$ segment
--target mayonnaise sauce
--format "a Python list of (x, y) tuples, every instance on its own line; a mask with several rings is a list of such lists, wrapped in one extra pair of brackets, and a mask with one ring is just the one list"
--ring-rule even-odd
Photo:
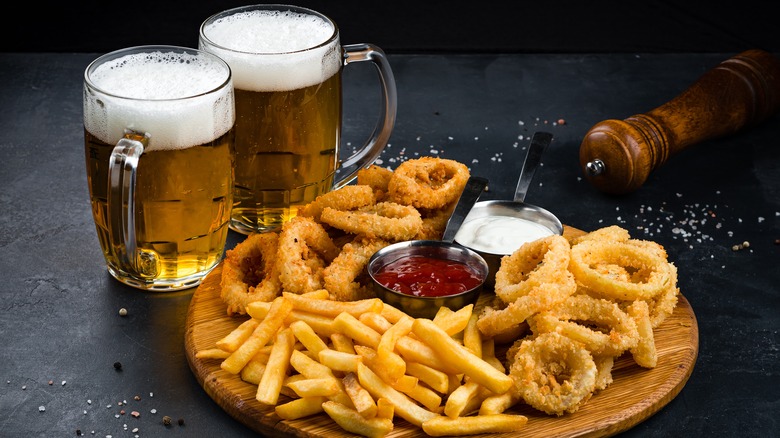
[(457, 233), (454, 240), (463, 245), (478, 251), (495, 254), (511, 254), (525, 243), (554, 234), (553, 231), (535, 222), (522, 218), (506, 216), (486, 216), (469, 220), (463, 224)]

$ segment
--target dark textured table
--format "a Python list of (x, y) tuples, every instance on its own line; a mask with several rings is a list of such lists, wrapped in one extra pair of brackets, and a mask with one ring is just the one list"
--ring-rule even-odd
[[(694, 309), (700, 329), (699, 357), (691, 377), (679, 395), (658, 413), (624, 434), (628, 436), (758, 436), (777, 435), (780, 387), (780, 147), (780, 119), (776, 116), (747, 131), (696, 145), (673, 157), (636, 192), (622, 196), (603, 195), (583, 179), (578, 162), (578, 148), (586, 131), (598, 121), (649, 111), (673, 98), (709, 69), (736, 53), (644, 54), (390, 55), (400, 96), (396, 128), (380, 164), (394, 168), (401, 159), (431, 154), (468, 163), (472, 174), (490, 178), (490, 190), (482, 199), (511, 199), (529, 136), (539, 129), (555, 134), (525, 201), (554, 211), (564, 223), (587, 230), (617, 223), (635, 236), (661, 242), (679, 269), (679, 287)], [(193, 290), (161, 294), (141, 292), (121, 284), (107, 274), (91, 218), (84, 165), (81, 98), (83, 70), (97, 54), (0, 53), (0, 334), (0, 437), (85, 436), (254, 436), (253, 432), (222, 411), (195, 381), (184, 354), (183, 327)], [(377, 96), (373, 69), (356, 65), (347, 69), (345, 83), (344, 155), (363, 140), (373, 125)], [(231, 232), (229, 247), (244, 237)], [(166, 414), (174, 420), (168, 429), (161, 422)], [(736, 251), (732, 248), (745, 242), (750, 246)]]

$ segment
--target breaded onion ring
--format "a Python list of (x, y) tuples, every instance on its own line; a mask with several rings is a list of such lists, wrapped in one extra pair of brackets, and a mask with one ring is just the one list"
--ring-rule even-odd
[(612, 372), (611, 372), (614, 365), (614, 356), (610, 355), (602, 355), (593, 357), (597, 370), (595, 390), (603, 390), (613, 382)]
[(389, 182), (393, 174), (392, 170), (372, 164), (368, 168), (360, 169), (357, 173), (357, 184), (370, 186), (378, 203), (384, 201), (389, 189)]
[(358, 238), (354, 241), (344, 245), (341, 252), (324, 271), (324, 285), (330, 294), (330, 298), (337, 301), (354, 301), (366, 298), (375, 297), (370, 287), (362, 284), (359, 280), (370, 258), (375, 252), (389, 244), (389, 242), (377, 239)]
[[(641, 245), (631, 244), (624, 242), (614, 242), (594, 239), (582, 241), (572, 247), (569, 269), (574, 275), (576, 280), (594, 293), (605, 298), (620, 300), (626, 300), (649, 299), (655, 297), (671, 285), (672, 277), (668, 262), (663, 258), (659, 256), (657, 251)], [(626, 269), (630, 277), (630, 282), (602, 272), (595, 267), (603, 264), (620, 266)]]
[(477, 322), (477, 326), (484, 337), (490, 338), (502, 333), (524, 322), (537, 313), (548, 310), (565, 300), (576, 291), (576, 284), (571, 274), (566, 271), (562, 274), (563, 279), (561, 283), (550, 282), (538, 285), (527, 291), (527, 295), (521, 296), (501, 310), (485, 307)]
[(502, 257), (500, 266), (495, 276), (495, 293), (506, 303), (512, 303), (521, 296), (528, 295), (529, 291), (542, 284), (550, 282), (568, 283), (567, 275), (570, 274), (567, 270), (570, 260), (570, 246), (567, 239), (559, 235), (553, 235), (530, 242), (527, 242), (510, 255)]
[(529, 324), (533, 332), (538, 334), (555, 332), (582, 343), (593, 355), (610, 355), (617, 356), (637, 345), (639, 337), (635, 321), (614, 302), (585, 295), (573, 295), (552, 309), (538, 314), (529, 319)]
[(348, 185), (337, 190), (331, 191), (319, 196), (313, 201), (298, 210), (298, 216), (310, 217), (316, 221), (320, 221), (320, 216), (324, 208), (328, 207), (340, 210), (351, 210), (362, 207), (375, 204), (376, 202), (373, 189), (366, 185)]
[(524, 340), (517, 351), (509, 372), (514, 381), (514, 389), (529, 405), (550, 415), (561, 415), (576, 412), (583, 403), (590, 399), (596, 384), (597, 368), (589, 351), (579, 343), (556, 333), (545, 333), (531, 340)]
[(393, 173), (388, 186), (390, 200), (400, 204), (413, 206), (417, 208), (438, 209), (457, 201), (468, 180), (470, 173), (466, 165), (453, 160), (431, 157), (421, 157), (423, 158), (409, 160), (400, 164)]
[(433, 210), (423, 209), (419, 209), (422, 219), (422, 226), (415, 239), (420, 240), (441, 240), (447, 224), (457, 203), (456, 202), (439, 209)]
[(645, 301), (637, 300), (627, 307), (627, 313), (633, 318), (636, 323), (638, 332), (638, 342), (636, 346), (630, 349), (633, 358), (638, 365), (645, 368), (653, 368), (656, 366), (658, 357), (654, 338), (654, 334), (648, 305)]
[(603, 227), (580, 236), (575, 237), (571, 242), (572, 245), (588, 240), (602, 240), (616, 242), (624, 242), (630, 240), (630, 233), (625, 229), (616, 225), (609, 226)]
[(276, 267), (276, 257), (278, 245), (278, 236), (275, 232), (251, 234), (232, 249), (226, 251), (226, 255), (221, 276), (221, 298), (227, 306), (227, 315), (246, 314), (246, 305), (255, 301), (261, 301), (270, 302), (281, 293), (281, 285)]
[(285, 223), (279, 236), (279, 245), (276, 265), (279, 272), (279, 277), (284, 291), (300, 294), (323, 288), (323, 271), (328, 264), (338, 256), (339, 251), (322, 225), (310, 218), (298, 216)]
[(326, 207), (321, 213), (321, 221), (338, 229), (370, 238), (377, 238), (392, 241), (400, 241), (412, 239), (419, 231), (423, 221), (419, 213), (414, 207), (388, 202), (381, 202), (374, 205), (365, 207), (352, 211), (344, 211)]

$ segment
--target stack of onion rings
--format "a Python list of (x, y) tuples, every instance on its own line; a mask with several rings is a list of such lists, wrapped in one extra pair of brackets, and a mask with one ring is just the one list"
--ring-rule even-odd
[(576, 291), (576, 284), (573, 276), (567, 269), (570, 259), (570, 244), (563, 236), (553, 235), (523, 245), (512, 254), (502, 258), (500, 267), (496, 274), (495, 291), (502, 304), (501, 308), (486, 307), (479, 318), (478, 327), (484, 336), (494, 337), (524, 322), (534, 314), (547, 310), (562, 302)]
[[(228, 253), (222, 275), (222, 298), (228, 308), (228, 314), (246, 314), (245, 306), (253, 301), (270, 301), (284, 292), (299, 293), (325, 288), (333, 300), (352, 301), (373, 296), (363, 272), (370, 256), (383, 247), (398, 241), (414, 239), (439, 239), (469, 176), (468, 168), (457, 161), (439, 158), (424, 157), (405, 161), (399, 167), (400, 172), (373, 165), (358, 171), (356, 183), (322, 195), (298, 210), (298, 217), (285, 224), (279, 232), (250, 236)], [(390, 197), (391, 186), (396, 187), (396, 194), (405, 193), (409, 196)], [(262, 246), (262, 251), (254, 246), (261, 241), (275, 243)], [(428, 196), (423, 202), (412, 202)]]
[[(669, 260), (665, 250), (659, 243), (631, 238), (627, 230), (617, 226), (609, 226), (567, 240), (559, 236), (544, 238), (525, 245), (509, 256), (504, 257), (496, 277), (496, 303), (483, 307), (477, 325), (484, 336), (503, 340), (506, 334), (527, 324), (530, 333), (521, 334), (507, 352), (519, 396), (527, 403), (549, 414), (560, 415), (577, 410), (594, 392), (602, 390), (612, 383), (612, 369), (615, 358), (628, 353), (638, 365), (645, 368), (655, 368), (658, 359), (653, 332), (674, 310), (678, 300), (677, 269)], [(585, 366), (586, 356), (595, 366), (591, 387), (589, 379), (570, 379), (577, 384), (562, 386), (557, 377), (549, 378), (549, 372), (568, 368)], [(561, 350), (579, 359), (574, 363), (567, 363)], [(561, 339), (567, 339), (570, 344), (562, 343)]]

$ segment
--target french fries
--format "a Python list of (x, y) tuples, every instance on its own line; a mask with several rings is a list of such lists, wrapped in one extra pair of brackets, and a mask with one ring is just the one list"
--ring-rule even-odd
[(250, 318), (215, 343), (214, 347), (196, 352), (196, 357), (202, 360), (219, 360), (222, 369), (257, 387), (256, 398), (259, 403), (272, 407), (281, 420), (295, 420), (323, 413), (348, 432), (365, 436), (381, 438), (393, 431), (394, 417), (402, 418), (431, 436), (460, 436), (484, 433), (515, 431), (526, 423), (527, 417), (506, 413), (520, 398), (512, 389), (513, 382), (495, 355), (493, 339), (483, 339), (476, 327), (477, 316), (473, 304), (457, 310), (442, 308), (433, 319), (414, 318), (376, 299), (347, 302), (332, 301), (321, 291), (299, 295), (286, 293), (269, 303), (252, 303), (246, 307)]

